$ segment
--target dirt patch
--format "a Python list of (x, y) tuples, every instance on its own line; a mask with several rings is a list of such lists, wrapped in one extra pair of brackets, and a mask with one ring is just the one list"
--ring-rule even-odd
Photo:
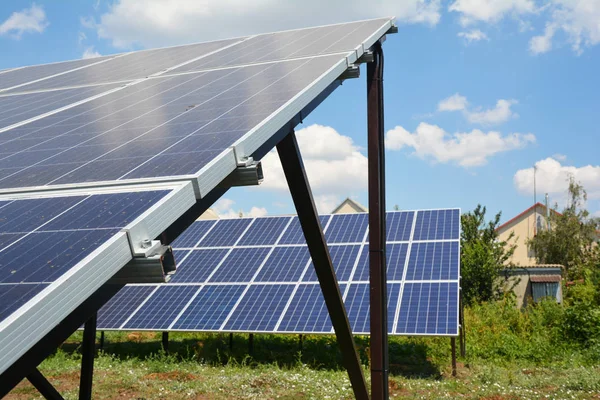
[(408, 390), (397, 382), (393, 380), (390, 380), (388, 385), (389, 389), (389, 393), (390, 395), (399, 396), (406, 396), (410, 394), (410, 391)]
[(518, 400), (519, 398), (513, 395), (493, 395), (489, 396), (481, 397), (480, 400)]
[(132, 332), (127, 335), (127, 339), (134, 342), (139, 343), (146, 341), (152, 340), (156, 338), (156, 333), (152, 332)]
[(198, 378), (194, 374), (178, 371), (170, 371), (172, 372), (156, 373), (152, 373), (144, 376), (144, 378), (151, 380), (172, 381), (188, 381), (197, 380)]

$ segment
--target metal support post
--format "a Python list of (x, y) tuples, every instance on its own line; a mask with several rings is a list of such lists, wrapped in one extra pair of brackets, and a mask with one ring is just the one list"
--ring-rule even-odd
[(101, 331), (100, 339), (100, 343), (99, 348), (100, 350), (104, 350), (105, 336), (105, 332), (103, 331)]
[(303, 336), (301, 333), (299, 336), (299, 351), (302, 352), (303, 350)]
[(385, 400), (389, 398), (388, 379), (389, 370), (387, 324), (387, 287), (386, 264), (386, 229), (385, 218), (386, 214), (385, 195), (385, 160), (384, 127), (383, 80), (383, 54), (381, 45), (378, 41), (373, 47), (374, 61), (367, 64), (368, 139), (368, 176), (369, 210), (370, 309), (370, 327), (371, 381), (371, 394), (373, 400)]
[(359, 400), (368, 399), (369, 395), (350, 326), (329, 253), (311, 191), (296, 138), (293, 130), (277, 144), (277, 150), (307, 244), (334, 329), (355, 396)]
[(169, 350), (169, 332), (162, 332), (162, 347), (164, 352), (168, 354)]
[(231, 353), (233, 350), (233, 333), (230, 333), (229, 338), (229, 346)]
[(451, 337), (451, 344), (452, 364), (452, 376), (455, 377), (457, 376), (457, 372), (456, 353), (456, 337)]
[(52, 385), (41, 373), (36, 367), (27, 377), (30, 382), (46, 400), (65, 400), (56, 389)]
[(97, 315), (95, 312), (84, 325), (84, 329), (82, 345), (82, 356), (80, 382), (79, 395), (79, 400), (92, 400), (93, 369), (96, 350), (95, 348), (96, 342), (96, 329)]
[(462, 300), (462, 290), (459, 296), (459, 326), (460, 354), (461, 358), (465, 358), (466, 354), (466, 340), (465, 331), (464, 312), (464, 308)]
[(251, 332), (249, 335), (248, 344), (248, 351), (249, 355), (253, 355), (254, 345), (254, 336)]

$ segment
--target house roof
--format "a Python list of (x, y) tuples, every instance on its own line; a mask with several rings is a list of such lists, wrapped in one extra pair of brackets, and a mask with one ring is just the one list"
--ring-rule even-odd
[(551, 268), (555, 268), (564, 269), (564, 266), (560, 264), (537, 264), (533, 265), (517, 265), (513, 268), (528, 269), (532, 269), (547, 268), (545, 269)]
[(331, 213), (334, 214), (338, 213), (346, 204), (358, 212), (367, 212), (368, 210), (367, 208), (356, 201), (351, 199), (352, 198), (346, 198), (343, 202), (334, 209)]
[[(496, 231), (500, 231), (514, 222), (518, 220), (532, 211), (539, 207), (546, 209), (545, 205), (539, 202), (537, 202), (537, 203), (528, 208), (516, 216), (496, 228)], [(557, 215), (562, 215), (562, 214), (552, 209), (550, 210)]]

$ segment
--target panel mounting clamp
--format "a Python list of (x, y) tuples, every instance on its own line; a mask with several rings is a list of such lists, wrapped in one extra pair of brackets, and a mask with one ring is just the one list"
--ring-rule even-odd
[(176, 264), (171, 246), (162, 245), (160, 241), (156, 240), (145, 239), (133, 246), (134, 256), (132, 260), (128, 263), (111, 278), (108, 283), (115, 284), (142, 283), (161, 283), (168, 282), (171, 276), (176, 270)]

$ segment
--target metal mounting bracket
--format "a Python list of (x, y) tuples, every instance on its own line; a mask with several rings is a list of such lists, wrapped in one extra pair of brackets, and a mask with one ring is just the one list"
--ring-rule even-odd
[(217, 187), (226, 188), (237, 186), (246, 186), (259, 185), (263, 180), (264, 178), (261, 161), (254, 161), (253, 157), (248, 157), (242, 162), (238, 163), (238, 167), (226, 178)]
[(144, 252), (136, 254), (133, 259), (109, 280), (108, 283), (113, 284), (144, 283), (161, 283), (168, 282), (171, 276), (176, 270), (176, 265), (174, 255), (171, 247), (163, 245), (158, 240), (144, 241), (144, 243), (147, 247), (143, 248)]
[(360, 75), (360, 70), (359, 66), (352, 64), (354, 65), (350, 65), (340, 76), (339, 79), (343, 80), (350, 79), (358, 78)]

